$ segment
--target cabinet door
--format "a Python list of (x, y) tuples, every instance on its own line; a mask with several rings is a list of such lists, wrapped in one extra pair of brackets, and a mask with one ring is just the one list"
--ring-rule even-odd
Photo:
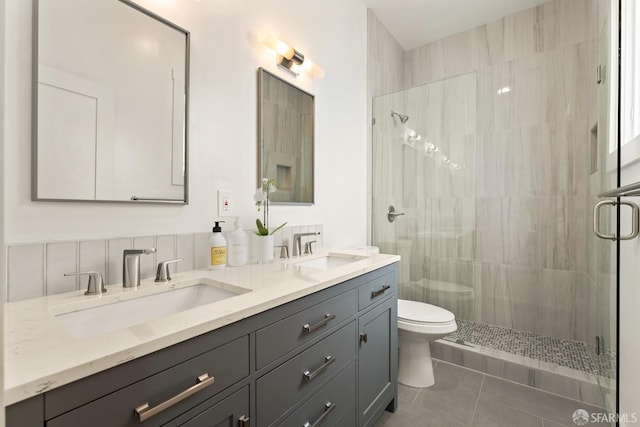
[(393, 314), (392, 305), (396, 299), (389, 300), (361, 316), (359, 320), (359, 341), (358, 386), (359, 393), (358, 402), (359, 425), (364, 425), (376, 414), (380, 414), (388, 404), (394, 394), (395, 372), (393, 365), (396, 359), (392, 353), (392, 329), (397, 326), (392, 324)]
[(247, 386), (212, 406), (189, 420), (180, 424), (180, 426), (189, 427), (236, 427), (249, 426), (249, 387)]

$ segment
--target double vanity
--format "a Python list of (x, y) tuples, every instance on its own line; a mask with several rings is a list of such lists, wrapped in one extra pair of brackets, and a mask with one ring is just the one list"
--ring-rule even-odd
[(326, 250), (315, 255), (270, 263), (213, 271), (199, 270), (177, 275), (169, 282), (157, 284), (152, 279), (142, 280), (138, 289), (111, 285), (103, 295), (86, 295), (81, 291), (6, 304), (5, 393), (8, 426), (157, 426), (161, 425), (210, 426), (372, 426), (385, 409), (395, 410), (397, 403), (397, 256)]

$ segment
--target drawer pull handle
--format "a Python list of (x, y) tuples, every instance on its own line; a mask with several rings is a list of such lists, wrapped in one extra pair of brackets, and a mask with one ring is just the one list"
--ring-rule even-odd
[(390, 285), (385, 285), (380, 289), (375, 291), (371, 291), (371, 298), (374, 298), (378, 296), (379, 295), (384, 294), (386, 290), (390, 289)]
[(336, 359), (333, 357), (329, 355), (330, 356), (326, 356), (322, 365), (312, 373), (308, 370), (303, 373), (303, 376), (306, 381), (310, 381), (312, 380), (326, 370)]
[(200, 375), (197, 379), (197, 383), (187, 389), (165, 401), (150, 409), (148, 402), (141, 405), (134, 409), (135, 414), (139, 421), (142, 422), (154, 416), (198, 392), (214, 383), (215, 379), (214, 377), (209, 377), (208, 373)]
[(335, 408), (336, 404), (329, 401), (325, 403), (324, 407), (324, 411), (322, 415), (312, 424), (308, 422), (308, 421), (304, 423), (303, 427), (316, 427), (320, 425), (324, 420)]
[(306, 333), (310, 333), (321, 327), (326, 325), (326, 324), (337, 317), (334, 314), (326, 313), (324, 319), (315, 324), (311, 326), (308, 324), (303, 325), (303, 331)]
[(368, 341), (368, 337), (367, 333), (360, 333), (360, 338), (359, 336), (360, 343), (367, 343)]
[(244, 415), (239, 418), (238, 423), (239, 427), (250, 427), (250, 418), (245, 415)]

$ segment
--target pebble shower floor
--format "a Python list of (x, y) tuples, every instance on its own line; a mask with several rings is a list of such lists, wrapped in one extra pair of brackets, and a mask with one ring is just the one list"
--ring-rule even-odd
[(594, 347), (581, 342), (546, 336), (530, 332), (517, 330), (486, 324), (482, 324), (467, 320), (456, 319), (458, 330), (444, 339), (451, 341), (468, 343), (514, 354), (609, 378), (614, 378), (616, 370), (616, 359), (614, 354), (606, 351), (597, 356)]

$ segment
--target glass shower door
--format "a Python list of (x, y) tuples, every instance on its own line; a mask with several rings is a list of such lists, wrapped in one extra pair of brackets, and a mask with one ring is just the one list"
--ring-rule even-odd
[(375, 98), (373, 102), (373, 109), (372, 244), (379, 247), (382, 252), (398, 254), (402, 257), (399, 276), (399, 298), (434, 304), (455, 313), (460, 333), (464, 331), (464, 320), (473, 321), (475, 316), (475, 190), (476, 75), (472, 73)]
[(603, 17), (598, 39), (598, 64), (597, 121), (591, 131), (590, 146), (590, 178), (588, 182), (587, 208), (590, 216), (587, 223), (593, 225), (594, 231), (587, 233), (587, 264), (586, 279), (590, 292), (593, 339), (592, 346), (594, 350), (592, 357), (595, 363), (597, 378), (603, 400), (603, 405), (608, 411), (617, 412), (618, 301), (619, 284), (618, 269), (619, 265), (620, 233), (627, 234), (627, 225), (631, 222), (627, 215), (626, 208), (620, 209), (619, 199), (614, 195), (610, 198), (611, 190), (619, 187), (620, 181), (618, 126), (618, 61), (617, 54), (618, 15), (617, 2), (607, 2), (606, 6), (611, 11), (611, 15)]

